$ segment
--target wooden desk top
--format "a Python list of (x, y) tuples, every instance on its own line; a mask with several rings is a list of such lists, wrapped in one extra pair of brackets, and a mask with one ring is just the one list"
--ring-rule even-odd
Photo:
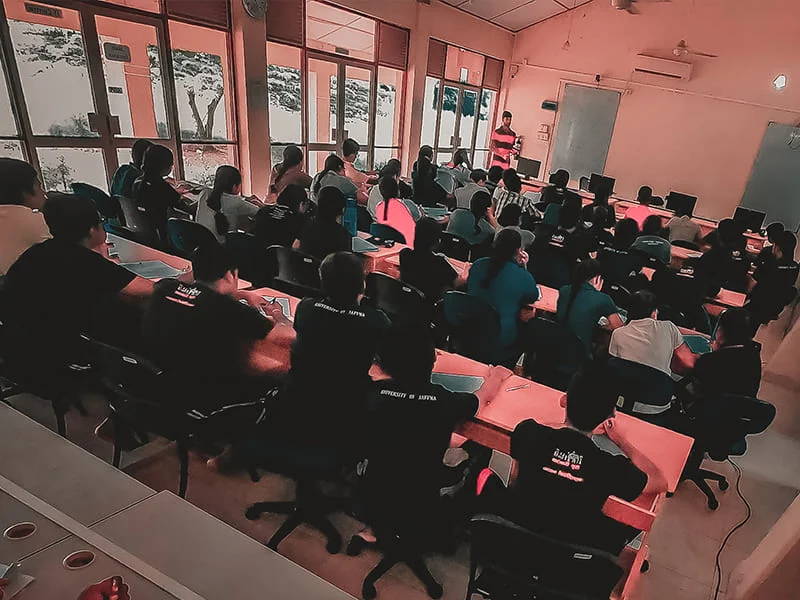
[(22, 523), (33, 523), (36, 527), (35, 531), (29, 536), (23, 539), (10, 539), (4, 535), (0, 535), (0, 562), (7, 565), (23, 559), (71, 535), (71, 533), (48, 518), (4, 491), (0, 491), (0, 534), (7, 531), (10, 527)]

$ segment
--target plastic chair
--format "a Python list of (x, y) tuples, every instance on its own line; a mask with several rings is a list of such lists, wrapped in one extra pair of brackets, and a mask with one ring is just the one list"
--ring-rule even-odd
[(370, 272), (366, 278), (366, 295), (372, 305), (382, 310), (394, 323), (430, 325), (431, 306), (421, 291), (388, 275), (378, 272)]
[(158, 248), (161, 244), (156, 229), (147, 218), (144, 207), (139, 207), (135, 201), (129, 198), (122, 196), (115, 196), (119, 203), (122, 211), (125, 228), (130, 232), (129, 236), (123, 235), (121, 236), (154, 248)]
[(375, 221), (367, 209), (367, 208), (361, 205), (357, 205), (357, 230), (366, 233), (370, 233), (371, 227)]
[(618, 409), (624, 412), (652, 422), (657, 422), (661, 420), (661, 415), (670, 407), (674, 389), (674, 382), (668, 374), (646, 365), (618, 358), (613, 356), (608, 362), (608, 368), (614, 380), (619, 399), (617, 405)]
[(470, 255), (470, 245), (466, 240), (457, 235), (442, 231), (440, 243), (438, 249), (440, 252), (453, 259), (465, 262), (469, 261)]
[(461, 292), (450, 291), (445, 294), (443, 304), (445, 318), (450, 330), (450, 345), (453, 350), (468, 357), (481, 362), (496, 364), (503, 361), (497, 361), (498, 355), (497, 341), (500, 333), (500, 321), (498, 313), (490, 303), (484, 299)]
[(617, 564), (617, 558), (609, 553), (560, 541), (537, 534), (499, 516), (481, 514), (473, 517), (470, 522), (471, 537), (470, 572), (466, 598), (472, 598), (476, 593), (485, 598), (538, 598), (550, 600), (607, 600), (623, 574), (623, 568)]
[(250, 282), (256, 287), (266, 287), (277, 273), (275, 262), (271, 260), (267, 251), (268, 246), (255, 236), (251, 234), (242, 232), (231, 232), (226, 235), (225, 245), (234, 263), (238, 268), (240, 277)]
[(213, 233), (204, 226), (196, 222), (174, 218), (169, 218), (167, 224), (167, 230), (169, 242), (176, 251), (184, 258), (190, 259), (196, 250), (202, 246), (211, 246), (219, 244)]
[(525, 374), (540, 383), (563, 391), (567, 389), (573, 376), (589, 359), (585, 346), (577, 336), (563, 324), (538, 317), (526, 323), (525, 342), (525, 358), (523, 366)]
[(747, 447), (746, 436), (760, 433), (766, 430), (775, 417), (776, 410), (773, 405), (753, 397), (733, 395), (720, 395), (700, 399), (693, 405), (691, 413), (692, 422), (689, 434), (695, 438), (695, 443), (684, 473), (684, 478), (693, 482), (707, 497), (707, 506), (712, 510), (716, 510), (719, 504), (707, 481), (712, 480), (718, 482), (719, 488), (724, 491), (729, 487), (725, 477), (717, 473), (699, 468), (706, 453), (714, 461), (726, 461), (730, 455), (740, 456), (745, 454)]
[(101, 189), (89, 184), (77, 182), (71, 184), (71, 188), (74, 194), (83, 197), (87, 198), (93, 201), (102, 217), (107, 220), (119, 220), (121, 213), (118, 201), (116, 201)]
[(403, 234), (389, 225), (377, 223), (372, 223), (370, 227), (369, 233), (374, 237), (385, 240), (391, 240), (402, 244), (406, 244), (406, 240)]
[(319, 270), (321, 261), (314, 257), (293, 249), (280, 246), (270, 246), (267, 250), (267, 261), (275, 275), (270, 285), (285, 293), (299, 297), (322, 296)]
[(632, 298), (632, 293), (625, 287), (617, 283), (609, 282), (605, 282), (601, 291), (611, 297), (618, 309), (629, 310)]

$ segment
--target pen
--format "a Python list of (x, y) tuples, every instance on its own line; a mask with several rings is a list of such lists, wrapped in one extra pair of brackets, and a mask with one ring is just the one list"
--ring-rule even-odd
[(507, 392), (514, 391), (530, 387), (530, 384), (525, 384), (523, 385), (516, 386), (509, 388), (508, 387), (505, 391)]

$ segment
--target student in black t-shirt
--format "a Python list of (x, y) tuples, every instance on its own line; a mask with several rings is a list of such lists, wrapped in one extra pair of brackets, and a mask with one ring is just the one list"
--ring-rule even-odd
[(756, 268), (768, 263), (773, 263), (775, 259), (772, 248), (777, 238), (782, 234), (785, 229), (783, 224), (780, 222), (774, 222), (767, 226), (765, 231), (768, 245), (766, 243), (753, 262), (753, 266)]
[(550, 185), (543, 190), (540, 201), (541, 205), (540, 210), (544, 210), (549, 204), (563, 204), (564, 200), (568, 198), (577, 198), (580, 202), (580, 196), (574, 192), (567, 189), (570, 178), (569, 172), (563, 169), (559, 169), (550, 176)]
[(441, 500), (440, 491), (446, 480), (446, 469), (443, 460), (455, 428), (473, 416), (499, 392), (504, 382), (513, 373), (501, 367), (490, 367), (481, 387), (475, 394), (451, 392), (441, 385), (431, 383), (431, 375), (436, 358), (435, 347), (429, 331), (422, 329), (392, 328), (379, 348), (379, 363), (388, 378), (374, 382), (368, 395), (368, 416), (365, 429), (366, 442), (362, 474), (359, 489), (365, 507), (366, 521), (380, 537), (383, 529), (395, 530), (411, 541), (433, 540), (446, 533), (453, 520), (451, 513)]
[(793, 301), (797, 293), (795, 286), (800, 272), (800, 266), (793, 260), (797, 241), (795, 235), (789, 231), (785, 231), (776, 236), (775, 243), (772, 247), (773, 261), (766, 262), (756, 269), (753, 275), (754, 285), (747, 295), (745, 306), (751, 317), (751, 324), (754, 335), (760, 325), (765, 324), (777, 318), (784, 307)]
[(171, 149), (161, 145), (153, 144), (146, 150), (142, 166), (142, 174), (133, 184), (134, 199), (138, 205), (144, 209), (146, 217), (156, 231), (162, 245), (167, 245), (167, 224), (169, 208), (179, 208), (181, 204), (181, 196), (164, 178), (172, 171), (174, 159)]
[[(627, 542), (635, 535), (635, 531), (603, 515), (602, 508), (609, 495), (632, 501), (643, 493), (658, 493), (667, 490), (666, 480), (658, 468), (629, 441), (628, 429), (632, 419), (615, 419), (617, 395), (611, 378), (600, 366), (592, 365), (574, 377), (566, 397), (566, 424), (556, 429), (528, 418), (517, 426), (511, 437), (511, 453), (514, 460), (510, 488), (505, 488), (497, 477), (486, 471), (478, 478), (480, 498), (484, 512), (496, 513), (538, 533), (554, 538), (619, 554)], [(596, 430), (604, 434), (628, 456), (615, 456), (599, 448), (591, 438)]]
[(83, 359), (80, 334), (84, 333), (117, 344), (130, 333), (131, 324), (118, 322), (115, 318), (122, 314), (128, 315), (127, 306), (114, 301), (125, 300), (135, 306), (152, 293), (153, 284), (107, 259), (106, 235), (96, 207), (90, 199), (73, 195), (51, 194), (43, 206), (43, 215), (53, 238), (30, 247), (11, 267), (4, 280), (2, 319), (21, 336), (20, 352), (30, 351), (39, 365), (49, 362), (56, 366)]
[(431, 303), (437, 302), (443, 298), (445, 292), (455, 287), (458, 274), (444, 255), (436, 253), (441, 237), (441, 225), (434, 220), (426, 217), (417, 222), (415, 230), (414, 245), (413, 249), (407, 247), (401, 251), (399, 256), (400, 264), (400, 280), (420, 290)]
[(274, 245), (291, 246), (298, 237), (308, 221), (308, 215), (313, 205), (309, 199), (306, 189), (301, 184), (288, 184), (277, 197), (277, 203), (273, 205), (266, 205), (257, 212), (252, 233), (267, 245)]
[(294, 247), (305, 253), (315, 257), (321, 260), (330, 254), (338, 252), (349, 252), (352, 248), (352, 240), (350, 234), (341, 224), (346, 205), (344, 194), (337, 188), (328, 186), (322, 188), (318, 195), (318, 209), (317, 216), (305, 225)]

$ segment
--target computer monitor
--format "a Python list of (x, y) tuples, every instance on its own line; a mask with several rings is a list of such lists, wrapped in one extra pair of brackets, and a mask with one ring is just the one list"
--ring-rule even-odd
[(756, 233), (761, 231), (764, 221), (766, 217), (766, 213), (741, 207), (738, 207), (735, 212), (734, 221), (741, 225), (746, 230)]
[(539, 175), (541, 167), (541, 161), (520, 157), (519, 156), (517, 166), (517, 172), (522, 178), (529, 179), (536, 179)]
[(692, 216), (697, 201), (697, 197), (677, 192), (671, 191), (666, 198), (666, 210), (678, 211), (679, 209), (683, 209), (683, 213), (688, 216)]
[(591, 193), (596, 193), (600, 190), (607, 190), (609, 197), (613, 192), (615, 183), (615, 179), (598, 174), (592, 172), (587, 190)]

